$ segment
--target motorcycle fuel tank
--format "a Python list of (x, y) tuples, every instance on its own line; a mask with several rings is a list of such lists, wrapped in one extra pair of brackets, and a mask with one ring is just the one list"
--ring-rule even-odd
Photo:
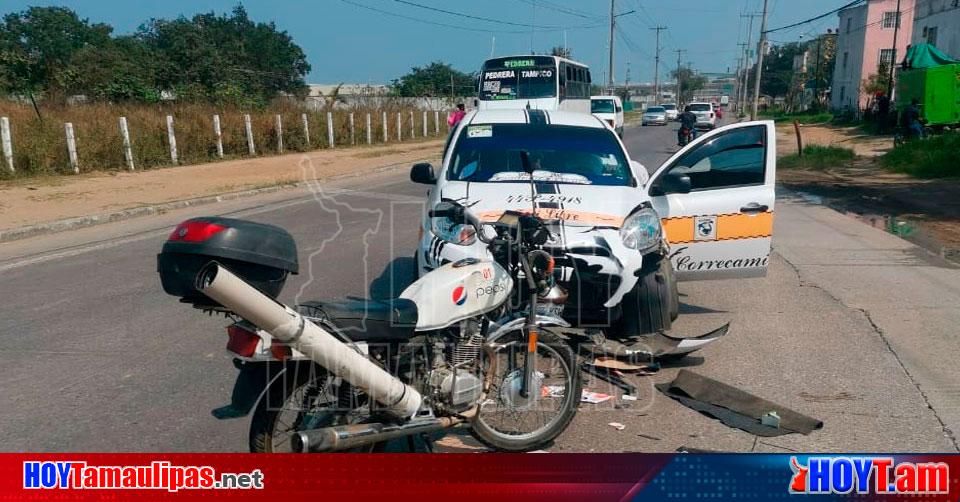
[(400, 297), (414, 301), (418, 309), (417, 331), (440, 329), (462, 320), (494, 310), (508, 299), (513, 288), (513, 280), (507, 270), (495, 262), (468, 258), (439, 267), (420, 278), (401, 293)]

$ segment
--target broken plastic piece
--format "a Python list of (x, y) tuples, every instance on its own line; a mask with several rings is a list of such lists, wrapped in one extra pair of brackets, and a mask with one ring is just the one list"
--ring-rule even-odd
[(611, 399), (613, 396), (606, 394), (584, 390), (583, 389), (581, 398), (581, 402), (592, 404), (599, 404)]
[(617, 422), (612, 422), (608, 424), (608, 425), (616, 429), (621, 431), (625, 429), (626, 427), (625, 425)]
[(779, 428), (780, 424), (780, 417), (776, 411), (770, 411), (761, 416), (761, 424), (769, 427)]

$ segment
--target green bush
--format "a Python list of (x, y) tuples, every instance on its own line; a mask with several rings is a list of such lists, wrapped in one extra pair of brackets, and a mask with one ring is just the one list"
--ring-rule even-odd
[(804, 147), (802, 156), (795, 154), (786, 156), (778, 160), (778, 165), (783, 168), (812, 169), (825, 169), (831, 167), (836, 167), (848, 164), (857, 157), (854, 151), (848, 148), (831, 146), (811, 145)]
[(887, 153), (880, 159), (883, 166), (894, 171), (903, 173), (922, 178), (960, 177), (960, 160), (956, 157), (960, 151), (960, 132), (948, 132), (922, 140), (909, 141)]

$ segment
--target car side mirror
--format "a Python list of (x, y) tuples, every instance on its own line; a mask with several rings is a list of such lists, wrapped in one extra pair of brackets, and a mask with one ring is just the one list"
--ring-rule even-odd
[(634, 176), (637, 181), (639, 187), (645, 186), (649, 179), (649, 174), (644, 166), (639, 162), (635, 160), (630, 160), (630, 166)]
[(412, 182), (422, 184), (427, 184), (431, 185), (436, 183), (436, 176), (432, 164), (428, 163), (417, 163), (412, 166), (410, 173), (410, 178)]
[(651, 195), (684, 194), (689, 193), (692, 187), (691, 180), (688, 174), (672, 173), (667, 173), (658, 180), (656, 185), (651, 189)]

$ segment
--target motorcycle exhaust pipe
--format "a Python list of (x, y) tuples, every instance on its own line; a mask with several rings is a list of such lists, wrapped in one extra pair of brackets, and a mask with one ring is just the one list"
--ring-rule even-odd
[(363, 446), (416, 434), (428, 433), (448, 428), (461, 422), (458, 418), (445, 417), (441, 418), (421, 420), (399, 425), (390, 425), (379, 423), (347, 425), (302, 431), (295, 433), (291, 439), (291, 445), (294, 452), (301, 453), (317, 453), (339, 451)]
[(211, 262), (200, 270), (196, 279), (196, 289), (305, 355), (319, 365), (363, 391), (385, 408), (378, 409), (401, 419), (411, 419), (420, 408), (422, 401), (420, 393), (374, 363), (298, 313), (264, 294), (218, 263)]

